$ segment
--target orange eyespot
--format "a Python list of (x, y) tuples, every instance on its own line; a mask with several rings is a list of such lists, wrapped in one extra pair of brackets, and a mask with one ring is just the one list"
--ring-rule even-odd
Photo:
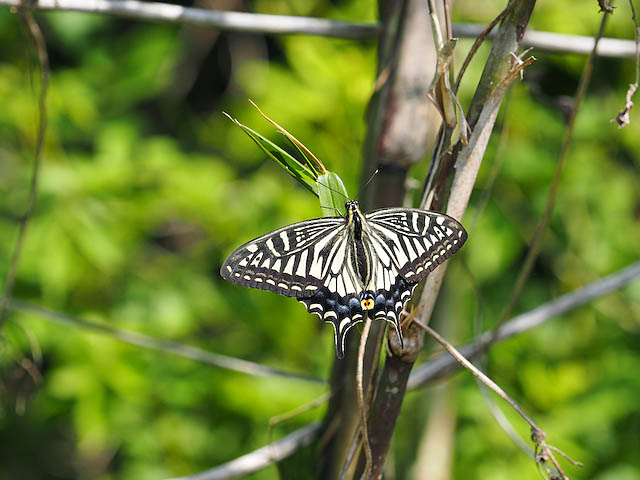
[(373, 309), (374, 305), (374, 300), (370, 298), (366, 298), (361, 301), (361, 305), (364, 310), (369, 310)]

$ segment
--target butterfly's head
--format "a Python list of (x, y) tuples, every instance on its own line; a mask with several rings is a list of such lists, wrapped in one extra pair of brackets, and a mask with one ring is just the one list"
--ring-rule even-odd
[(347, 202), (346, 202), (345, 206), (347, 213), (355, 213), (359, 208), (358, 202), (355, 200), (351, 200)]

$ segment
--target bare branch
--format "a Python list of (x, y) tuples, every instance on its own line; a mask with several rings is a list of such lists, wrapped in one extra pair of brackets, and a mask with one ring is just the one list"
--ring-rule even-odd
[[(564, 53), (571, 53), (587, 55), (592, 51), (595, 42), (592, 36), (571, 35), (545, 31), (527, 30), (524, 35), (521, 42), (521, 47), (533, 47), (537, 51)], [(598, 44), (597, 55), (602, 57), (621, 58), (635, 57), (635, 41), (626, 39), (602, 38)], [(456, 23), (453, 27), (454, 36), (465, 38), (475, 38), (483, 32), (485, 26), (476, 24)], [(495, 33), (491, 32), (487, 37), (494, 38)]]
[(320, 430), (320, 423), (314, 423), (293, 432), (280, 440), (219, 466), (197, 474), (181, 477), (174, 478), (170, 480), (222, 480), (244, 476), (261, 469), (273, 463), (281, 460), (289, 456), (298, 449), (311, 443), (317, 436)]
[[(134, 0), (39, 0), (33, 3), (33, 8), (41, 10), (62, 10), (91, 13), (106, 14), (134, 19), (162, 21), (217, 28), (230, 31), (239, 31), (248, 33), (317, 35), (344, 38), (370, 38), (379, 36), (380, 28), (377, 24), (355, 23), (317, 18), (296, 16), (260, 14), (185, 7), (179, 5), (156, 2), (145, 2)], [(0, 5), (18, 7), (23, 0), (0, 0)]]
[[(459, 351), (467, 358), (473, 358), (478, 356), (494, 343), (508, 339), (542, 324), (556, 316), (623, 287), (640, 275), (640, 260), (615, 273), (591, 283), (581, 288), (540, 306), (530, 311), (514, 317), (509, 321), (502, 325), (497, 334), (493, 331), (488, 331), (480, 335), (472, 342), (460, 348)], [(410, 389), (415, 389), (423, 386), (434, 379), (441, 378), (458, 368), (456, 361), (447, 355), (442, 355), (417, 368), (410, 377), (408, 387)]]
[(498, 324), (503, 323), (510, 315), (517, 303), (527, 281), (536, 259), (554, 207), (556, 195), (559, 188), (562, 170), (570, 147), (572, 143), (575, 124), (580, 106), (585, 96), (592, 74), (597, 53), (597, 46), (603, 34), (609, 13), (605, 13), (601, 21), (599, 30), (594, 40), (594, 46), (583, 72), (575, 95), (575, 99), (559, 155), (551, 185), (546, 201), (544, 209), (530, 242), (528, 251), (513, 288), (508, 301), (498, 320)]
[(55, 311), (26, 302), (14, 299), (3, 298), (7, 303), (9, 309), (41, 317), (59, 324), (92, 331), (110, 336), (125, 343), (153, 350), (169, 353), (205, 364), (254, 376), (271, 377), (276, 376), (307, 381), (316, 383), (325, 384), (325, 380), (309, 375), (287, 371), (236, 358), (205, 351), (199, 348), (173, 341), (155, 338), (144, 334), (124, 330), (78, 318), (68, 314)]
[[(371, 319), (367, 316), (361, 337), (359, 348), (356, 374), (357, 378), (357, 396), (361, 419), (361, 423), (362, 441), (364, 449), (366, 461), (365, 468), (361, 478), (366, 480), (370, 475), (372, 466), (372, 455), (370, 442), (367, 427), (367, 423), (369, 406), (365, 401), (364, 387), (363, 383), (365, 350), (366, 345), (371, 325)], [(370, 392), (373, 387), (368, 384)]]
[(472, 373), (476, 378), (493, 391), (514, 409), (530, 426), (532, 434), (532, 440), (535, 442), (536, 450), (541, 453), (532, 457), (539, 467), (550, 459), (557, 472), (563, 480), (568, 480), (552, 452), (558, 450), (548, 445), (545, 440), (546, 434), (505, 391), (461, 354), (457, 349), (430, 327), (425, 325), (421, 325), (436, 341), (442, 345), (457, 362)]
[(532, 428), (538, 428), (531, 418), (527, 415), (517, 403), (510, 398), (506, 392), (487, 376), (476, 367), (462, 354), (452, 345), (429, 326), (425, 325), (421, 325), (422, 328), (448, 351), (451, 356), (463, 367), (467, 369), (474, 375), (484, 384), (492, 390), (510, 405)]
[(598, 0), (598, 4), (600, 7), (600, 12), (612, 14), (615, 8), (611, 5), (605, 0)]
[[(357, 23), (309, 17), (247, 13), (194, 8), (158, 2), (142, 2), (134, 0), (39, 0), (32, 8), (45, 11), (71, 11), (111, 15), (142, 20), (173, 22), (250, 33), (277, 34), (300, 34), (353, 39), (366, 39), (378, 37), (381, 31), (381, 25), (373, 23)], [(551, 52), (588, 54), (593, 48), (593, 37), (528, 30), (522, 41), (522, 46), (531, 46), (538, 50)], [(624, 58), (635, 56), (635, 42), (630, 40), (603, 38), (598, 47), (598, 56)], [(486, 25), (458, 23), (453, 25), (453, 37), (476, 38), (485, 30)], [(0, 6), (16, 8), (21, 4), (21, 0), (0, 0)]]
[(630, 111), (634, 104), (633, 103), (632, 99), (638, 87), (640, 80), (640, 26), (637, 19), (633, 0), (629, 0), (630, 7), (635, 30), (635, 82), (630, 84), (626, 94), (625, 105), (623, 108), (612, 121), (617, 123), (618, 128), (622, 128), (630, 123)]
[(3, 298), (0, 302), (0, 327), (5, 320), (8, 310), (7, 299), (11, 296), (17, 276), (19, 264), (28, 226), (36, 206), (38, 195), (38, 183), (48, 117), (47, 116), (46, 102), (49, 78), (49, 64), (45, 41), (38, 24), (33, 17), (30, 11), (20, 8), (18, 11), (30, 34), (38, 55), (40, 70), (40, 91), (38, 103), (39, 121), (33, 165), (29, 189), (29, 195), (25, 212), (20, 219), (16, 243), (9, 264), (5, 279)]
[[(468, 53), (457, 75), (455, 83), (454, 91), (457, 92), (463, 76), (468, 66), (475, 54), (486, 38), (490, 35), (494, 28), (509, 12), (515, 4), (515, 0), (510, 0), (505, 9), (498, 14), (489, 24), (488, 26), (477, 35), (474, 43)], [(464, 25), (473, 26), (470, 24), (462, 24)], [(477, 25), (473, 25), (474, 29)]]

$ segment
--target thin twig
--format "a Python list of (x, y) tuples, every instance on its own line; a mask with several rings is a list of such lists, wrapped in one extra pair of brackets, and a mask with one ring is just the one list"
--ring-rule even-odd
[[(612, 274), (595, 281), (570, 293), (565, 294), (530, 311), (514, 317), (503, 325), (498, 331), (488, 331), (476, 337), (473, 341), (458, 349), (466, 358), (473, 358), (482, 353), (494, 343), (511, 338), (536, 327), (561, 314), (623, 287), (640, 276), (640, 260)], [(412, 374), (408, 383), (408, 389), (415, 389), (423, 386), (434, 379), (441, 378), (457, 367), (457, 362), (447, 355), (442, 355), (418, 367)]]
[(633, 0), (629, 0), (630, 7), (632, 14), (632, 20), (634, 24), (635, 28), (635, 45), (636, 49), (635, 53), (636, 59), (636, 72), (635, 84), (637, 85), (640, 81), (640, 26), (638, 22), (634, 5)]
[(147, 335), (115, 328), (110, 326), (84, 320), (74, 316), (44, 308), (30, 303), (14, 299), (6, 299), (9, 309), (38, 316), (62, 325), (69, 326), (107, 335), (122, 342), (153, 350), (161, 351), (200, 362), (204, 364), (235, 371), (249, 375), (267, 377), (277, 376), (323, 384), (327, 381), (314, 376), (287, 371), (228, 356), (212, 353), (199, 348), (173, 341), (155, 338)]
[[(510, 421), (499, 407), (494, 397), (490, 395), (489, 389), (481, 380), (476, 378), (476, 383), (490, 412), (499, 426), (512, 441), (516, 445), (528, 456), (533, 459), (535, 458), (535, 453), (530, 447), (521, 437), (515, 429)], [(482, 299), (480, 288), (475, 279), (467, 264), (463, 259), (462, 264), (463, 268), (468, 276), (476, 302), (474, 310), (474, 318), (473, 322), (474, 328), (474, 335), (479, 335), (483, 328), (482, 325), (483, 314)], [(481, 369), (486, 370), (486, 356), (479, 356), (477, 363)], [(500, 141), (502, 144), (503, 130)], [(478, 218), (477, 214), (474, 219)]]
[(301, 447), (308, 445), (315, 439), (320, 432), (321, 423), (314, 423), (297, 430), (283, 438), (250, 453), (242, 456), (224, 464), (203, 472), (197, 474), (181, 477), (177, 477), (170, 480), (223, 480), (232, 478), (243, 477), (264, 467), (288, 457)]
[[(360, 342), (356, 370), (356, 381), (359, 410), (361, 414), (361, 420), (354, 432), (350, 442), (348, 450), (339, 475), (339, 480), (345, 480), (348, 476), (354, 460), (358, 457), (360, 451), (364, 443), (370, 452), (365, 451), (365, 463), (367, 460), (367, 455), (372, 455), (369, 437), (369, 433), (366, 427), (368, 415), (368, 410), (374, 396), (375, 387), (374, 380), (376, 369), (371, 367), (366, 383), (368, 387), (364, 396), (364, 367), (365, 351), (362, 344), (373, 343), (368, 341), (370, 334), (370, 326), (363, 329)], [(371, 358), (379, 360), (382, 346), (379, 341), (373, 344), (375, 351)], [(360, 440), (363, 424), (365, 432), (362, 441)], [(365, 472), (370, 470), (371, 462), (369, 466), (365, 465)]]
[(467, 68), (475, 54), (486, 38), (497, 24), (505, 17), (515, 4), (515, 0), (509, 0), (508, 4), (490, 23), (477, 37), (466, 57), (457, 76), (454, 87), (454, 92), (458, 91), (461, 80)]
[[(364, 448), (366, 462), (362, 477), (363, 480), (367, 480), (370, 476), (372, 461), (372, 455), (367, 428), (368, 406), (365, 400), (363, 379), (364, 373), (364, 361), (365, 351), (371, 325), (371, 318), (367, 315), (360, 341), (358, 355), (357, 370), (356, 374), (357, 378), (357, 393), (358, 401), (361, 417), (361, 424), (362, 440)], [(369, 392), (373, 388), (369, 383)]]
[(350, 470), (355, 459), (359, 454), (363, 444), (363, 442), (358, 441), (360, 434), (362, 426), (360, 423), (355, 430), (353, 435), (354, 435), (352, 440), (349, 444), (349, 448), (343, 464), (341, 468), (340, 474), (337, 480), (347, 480)]
[(452, 357), (465, 368), (466, 368), (510, 405), (532, 428), (538, 428), (531, 418), (507, 395), (505, 391), (478, 369), (468, 360), (451, 344), (428, 325), (420, 324), (422, 328), (447, 350)]
[(276, 425), (285, 421), (289, 420), (318, 407), (328, 401), (331, 396), (331, 392), (326, 392), (321, 395), (310, 402), (283, 413), (274, 416), (269, 419), (269, 427), (270, 429)]
[(28, 226), (36, 207), (38, 195), (38, 184), (47, 124), (47, 114), (46, 103), (49, 79), (49, 64), (45, 41), (38, 24), (33, 17), (30, 11), (22, 8), (18, 8), (18, 13), (27, 27), (37, 52), (40, 66), (40, 92), (38, 102), (39, 122), (34, 159), (29, 188), (29, 194), (27, 206), (24, 213), (20, 219), (16, 243), (9, 264), (5, 279), (3, 299), (0, 303), (0, 327), (4, 322), (8, 312), (7, 298), (11, 297), (17, 276), (19, 264)]
[(446, 33), (445, 38), (447, 41), (453, 38), (453, 31), (451, 17), (451, 0), (442, 0), (445, 20)]
[(617, 114), (616, 118), (611, 121), (618, 123), (618, 128), (622, 128), (630, 123), (630, 111), (634, 104), (633, 103), (632, 99), (639, 85), (640, 79), (640, 27), (637, 20), (635, 9), (633, 4), (633, 0), (629, 0), (635, 31), (635, 44), (636, 48), (635, 69), (635, 82), (629, 85), (626, 95), (624, 108)]
[(512, 89), (509, 89), (507, 92), (503, 101), (503, 119), (498, 138), (498, 143), (489, 175), (486, 181), (481, 195), (476, 205), (474, 215), (466, 230), (471, 233), (474, 229), (488, 203), (506, 156), (509, 134), (509, 117)]
[[(382, 29), (380, 24), (348, 22), (309, 17), (259, 14), (194, 8), (158, 2), (142, 2), (134, 0), (38, 0), (29, 7), (36, 9), (50, 11), (71, 11), (109, 15), (148, 21), (161, 21), (195, 25), (223, 30), (265, 34), (300, 34), (352, 39), (368, 39), (378, 37)], [(531, 46), (540, 51), (567, 53), (588, 54), (594, 44), (592, 37), (528, 30), (522, 40), (522, 46)], [(623, 58), (635, 56), (635, 43), (630, 40), (606, 38), (600, 42), (597, 55), (606, 57)], [(483, 32), (485, 25), (458, 23), (452, 25), (453, 36), (464, 38), (475, 38)], [(21, 4), (21, 0), (0, 0), (0, 6), (15, 8)]]
[(605, 0), (597, 0), (600, 7), (600, 12), (602, 12), (612, 14), (614, 11), (614, 7), (611, 5)]
[[(593, 50), (594, 42), (593, 36), (572, 35), (545, 31), (527, 30), (521, 41), (521, 47), (533, 47), (536, 52), (563, 53), (569, 53), (587, 55)], [(597, 48), (597, 53), (599, 57), (620, 58), (630, 58), (635, 56), (635, 41), (627, 39), (609, 38), (601, 38)], [(475, 38), (485, 29), (484, 25), (461, 23), (455, 23), (453, 27), (454, 36), (464, 38)], [(493, 39), (496, 33), (492, 32), (488, 35), (488, 39)]]
[[(506, 392), (482, 372), (478, 369), (445, 339), (434, 330), (425, 324), (421, 326), (454, 357), (456, 361), (478, 378), (481, 382), (491, 389), (507, 403), (530, 425), (532, 433), (532, 438), (536, 445), (536, 448), (542, 451), (546, 458), (550, 459), (563, 480), (568, 480), (553, 454), (554, 449), (549, 448), (545, 441), (546, 434), (526, 413), (517, 403), (510, 398)], [(534, 455), (534, 459), (537, 463), (539, 461)]]
[(438, 17), (438, 13), (435, 4), (435, 0), (426, 0), (429, 7), (429, 13), (432, 27), (433, 31), (433, 35), (435, 40), (437, 53), (441, 50), (444, 44), (443, 36), (442, 31)]
[(593, 49), (579, 83), (575, 98), (575, 103), (573, 107), (559, 156), (551, 186), (543, 212), (529, 244), (529, 248), (517, 279), (513, 288), (508, 302), (501, 314), (498, 321), (498, 325), (504, 322), (512, 312), (518, 301), (532, 269), (542, 243), (542, 239), (554, 207), (556, 195), (559, 187), (562, 169), (566, 159), (569, 148), (572, 142), (576, 118), (590, 82), (595, 61), (598, 42), (603, 34), (608, 14), (604, 13), (599, 30), (596, 36)]

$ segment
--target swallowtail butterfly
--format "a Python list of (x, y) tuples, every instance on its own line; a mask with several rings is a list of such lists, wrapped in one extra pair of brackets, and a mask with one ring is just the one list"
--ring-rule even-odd
[(444, 214), (417, 209), (397, 208), (383, 208), (363, 215), (356, 201), (348, 201), (345, 216), (319, 218), (289, 225), (250, 241), (232, 252), (221, 268), (222, 278), (239, 285), (267, 290), (286, 296), (297, 298), (308, 310), (334, 326), (337, 358), (343, 358), (346, 333), (368, 314), (373, 318), (386, 320), (393, 324), (401, 342), (400, 315), (419, 281), (458, 250), (467, 239), (467, 233), (458, 221)]

